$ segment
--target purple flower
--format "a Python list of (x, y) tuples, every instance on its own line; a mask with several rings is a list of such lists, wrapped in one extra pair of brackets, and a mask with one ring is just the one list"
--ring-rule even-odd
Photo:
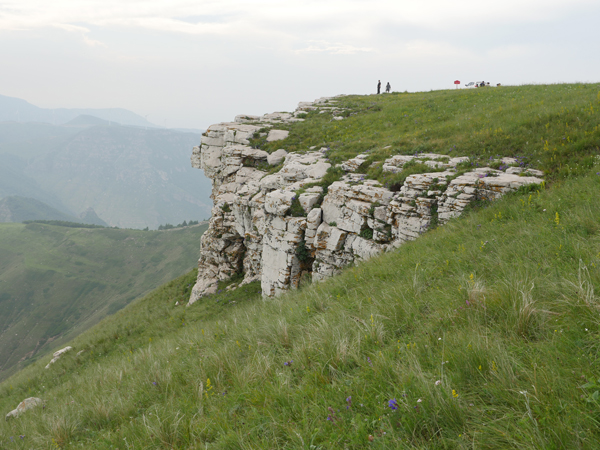
[(395, 398), (388, 401), (388, 407), (392, 409), (393, 410), (397, 410), (398, 408), (398, 404)]
[(157, 383), (158, 382), (153, 382), (153, 386), (154, 384), (156, 387)]
[(347, 411), (351, 406), (352, 399), (350, 395), (347, 399), (346, 397), (347, 406), (346, 407)]
[(373, 366), (372, 361), (371, 363), (370, 357), (367, 357), (367, 360), (371, 367)]

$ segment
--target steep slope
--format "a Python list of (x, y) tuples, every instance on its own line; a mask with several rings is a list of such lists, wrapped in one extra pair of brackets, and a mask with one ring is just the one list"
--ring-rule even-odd
[(77, 228), (32, 223), (27, 225), (17, 224), (0, 224), (0, 378), (4, 378), (18, 368), (21, 361), (28, 363), (48, 351), (50, 346), (72, 338), (107, 315), (115, 312), (136, 298), (190, 269), (197, 259), (197, 242), (206, 226), (199, 226), (164, 232), (147, 232), (130, 230)]
[(3, 442), (23, 434), (23, 448), (55, 444), (66, 449), (89, 446), (100, 449), (127, 444), (142, 448), (305, 448), (394, 448), (597, 448), (600, 443), (598, 424), (600, 405), (595, 401), (599, 329), (597, 290), (600, 280), (599, 202), (588, 202), (600, 187), (599, 166), (588, 176), (567, 181), (546, 192), (514, 195), (478, 212), (456, 220), (396, 250), (344, 271), (342, 275), (265, 302), (256, 295), (256, 282), (235, 291), (218, 293), (188, 308), (174, 306), (188, 297), (195, 273), (176, 280), (111, 317), (70, 343), (75, 349), (45, 371), (45, 359), (0, 385), (0, 410), (5, 414), (30, 395), (44, 399), (46, 406), (0, 426)]
[[(262, 301), (257, 281), (232, 290), (243, 278), (243, 272), (219, 283), (216, 292), (183, 309), (197, 275), (194, 271), (161, 287), (70, 342), (74, 348), (46, 371), (46, 359), (33, 364), (0, 385), (0, 411), (8, 413), (27, 397), (40, 397), (46, 404), (0, 426), (0, 441), (25, 448), (50, 446), (66, 448), (312, 448), (316, 449), (409, 448), (433, 449), (462, 448), (519, 449), (600, 447), (600, 384), (596, 362), (599, 356), (600, 202), (594, 201), (600, 186), (599, 132), (595, 115), (600, 105), (600, 85), (519, 87), (506, 90), (464, 93), (436, 92), (411, 95), (349, 98), (358, 105), (344, 123), (315, 111), (291, 128), (287, 150), (306, 152), (313, 145), (330, 146), (334, 165), (372, 148), (376, 156), (363, 167), (365, 177), (401, 184), (408, 178), (401, 172), (388, 179), (368, 165), (391, 157), (393, 151), (411, 155), (427, 136), (427, 150), (442, 153), (460, 141), (474, 162), (516, 155), (545, 172), (549, 183), (515, 192), (484, 206), (475, 203), (462, 215), (387, 253), (346, 268), (340, 275), (313, 285), (302, 279), (298, 290)], [(463, 128), (443, 122), (431, 125), (443, 110), (469, 118), (472, 104), (479, 116)], [(268, 143), (258, 132), (253, 143), (271, 153), (283, 142)], [(502, 118), (502, 137), (489, 128), (491, 120)], [(509, 115), (493, 116), (500, 102), (511, 107)], [(417, 115), (405, 124), (399, 111)], [(341, 173), (332, 172), (325, 179), (332, 184)]]

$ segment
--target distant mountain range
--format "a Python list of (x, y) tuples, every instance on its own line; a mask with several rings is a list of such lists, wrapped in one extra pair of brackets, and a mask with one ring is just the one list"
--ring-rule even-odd
[[(0, 199), (8, 197), (20, 197), (19, 201), (4, 202), (4, 214), (0, 213), (0, 221), (16, 221), (35, 210), (35, 218), (41, 220), (68, 220), (55, 218), (57, 213), (80, 219), (85, 212), (94, 212), (90, 220), (98, 220), (111, 226), (126, 228), (156, 228), (161, 224), (176, 224), (188, 220), (201, 220), (209, 217), (212, 203), (210, 199), (210, 181), (189, 165), (192, 147), (200, 143), (200, 132), (194, 132), (157, 128), (135, 113), (119, 109), (95, 110), (44, 110), (19, 99), (0, 96)], [(47, 209), (28, 199), (32, 199), (47, 204)], [(117, 125), (117, 118), (128, 125)], [(39, 217), (44, 211), (49, 213), (48, 217)], [(54, 125), (49, 118), (57, 118)]]
[(0, 95), (0, 122), (10, 121), (21, 122), (43, 122), (55, 125), (65, 124), (82, 115), (91, 116), (118, 124), (122, 125), (148, 127), (158, 127), (143, 117), (125, 109), (119, 108), (93, 109), (86, 108), (80, 109), (69, 109), (65, 108), (51, 109), (41, 108), (31, 104), (24, 100), (17, 98)]
[(107, 226), (107, 223), (100, 219), (92, 208), (88, 208), (77, 217), (64, 213), (36, 199), (16, 196), (11, 196), (0, 199), (0, 223), (8, 223), (15, 222), (19, 223), (27, 221), (46, 220), (54, 220), (81, 223), (95, 225)]

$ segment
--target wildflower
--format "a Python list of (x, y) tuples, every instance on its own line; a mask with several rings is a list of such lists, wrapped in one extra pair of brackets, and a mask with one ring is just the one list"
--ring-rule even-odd
[(367, 357), (367, 360), (371, 367), (373, 366), (372, 361), (371, 362), (370, 357)]
[(346, 407), (347, 411), (351, 406), (351, 403), (352, 399), (350, 395), (347, 399), (346, 397), (347, 406)]
[(456, 392), (457, 391), (453, 389), (452, 391), (452, 395), (455, 399), (456, 398), (460, 395)]
[(156, 387), (157, 383), (158, 382), (153, 382), (153, 386), (154, 384)]
[(437, 386), (441, 384), (441, 380), (437, 380), (435, 383), (436, 387)]
[(26, 437), (23, 435), (18, 436), (22, 439), (23, 439)]
[(395, 398), (388, 401), (388, 407), (394, 411), (398, 409), (398, 404)]
[(422, 401), (423, 400), (419, 398), (417, 401), (417, 403), (421, 403)]
[(291, 361), (284, 362), (284, 366), (291, 366), (291, 365), (293, 362), (293, 360), (289, 360)]
[(336, 419), (335, 412), (333, 408), (332, 407), (328, 407), (328, 409), (330, 413), (327, 417), (327, 420), (333, 422), (331, 423), (335, 423)]

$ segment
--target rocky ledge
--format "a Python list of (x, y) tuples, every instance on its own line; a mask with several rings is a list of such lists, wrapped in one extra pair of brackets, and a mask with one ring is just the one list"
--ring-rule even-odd
[(302, 102), (294, 113), (277, 113), (260, 116), (237, 116), (234, 122), (211, 125), (202, 138), (201, 145), (193, 150), (191, 166), (202, 169), (212, 181), (212, 197), (214, 204), (208, 230), (202, 235), (198, 277), (188, 304), (217, 291), (217, 283), (241, 272), (245, 275), (239, 285), (260, 280), (264, 296), (274, 296), (298, 286), (301, 279), (310, 274), (314, 282), (331, 276), (350, 263), (366, 259), (416, 238), (433, 225), (441, 225), (460, 215), (469, 203), (479, 200), (493, 200), (524, 185), (542, 183), (542, 172), (520, 168), (514, 158), (503, 158), (501, 170), (485, 167), (459, 172), (456, 167), (470, 160), (466, 157), (453, 158), (437, 154), (396, 155), (382, 162), (382, 170), (394, 173), (401, 172), (406, 164), (418, 162), (431, 167), (433, 172), (407, 176), (401, 187), (395, 186), (392, 190), (355, 172), (369, 156), (362, 154), (339, 165), (347, 173), (341, 179), (329, 185), (326, 192), (319, 184), (331, 165), (327, 157), (327, 148), (309, 149), (304, 153), (287, 153), (283, 148), (271, 154), (250, 146), (250, 139), (257, 133), (263, 133), (269, 141), (285, 140), (289, 131), (275, 129), (278, 124), (300, 121), (299, 115), (315, 109), (332, 114), (332, 120), (343, 120), (334, 98), (324, 98), (311, 102)]

